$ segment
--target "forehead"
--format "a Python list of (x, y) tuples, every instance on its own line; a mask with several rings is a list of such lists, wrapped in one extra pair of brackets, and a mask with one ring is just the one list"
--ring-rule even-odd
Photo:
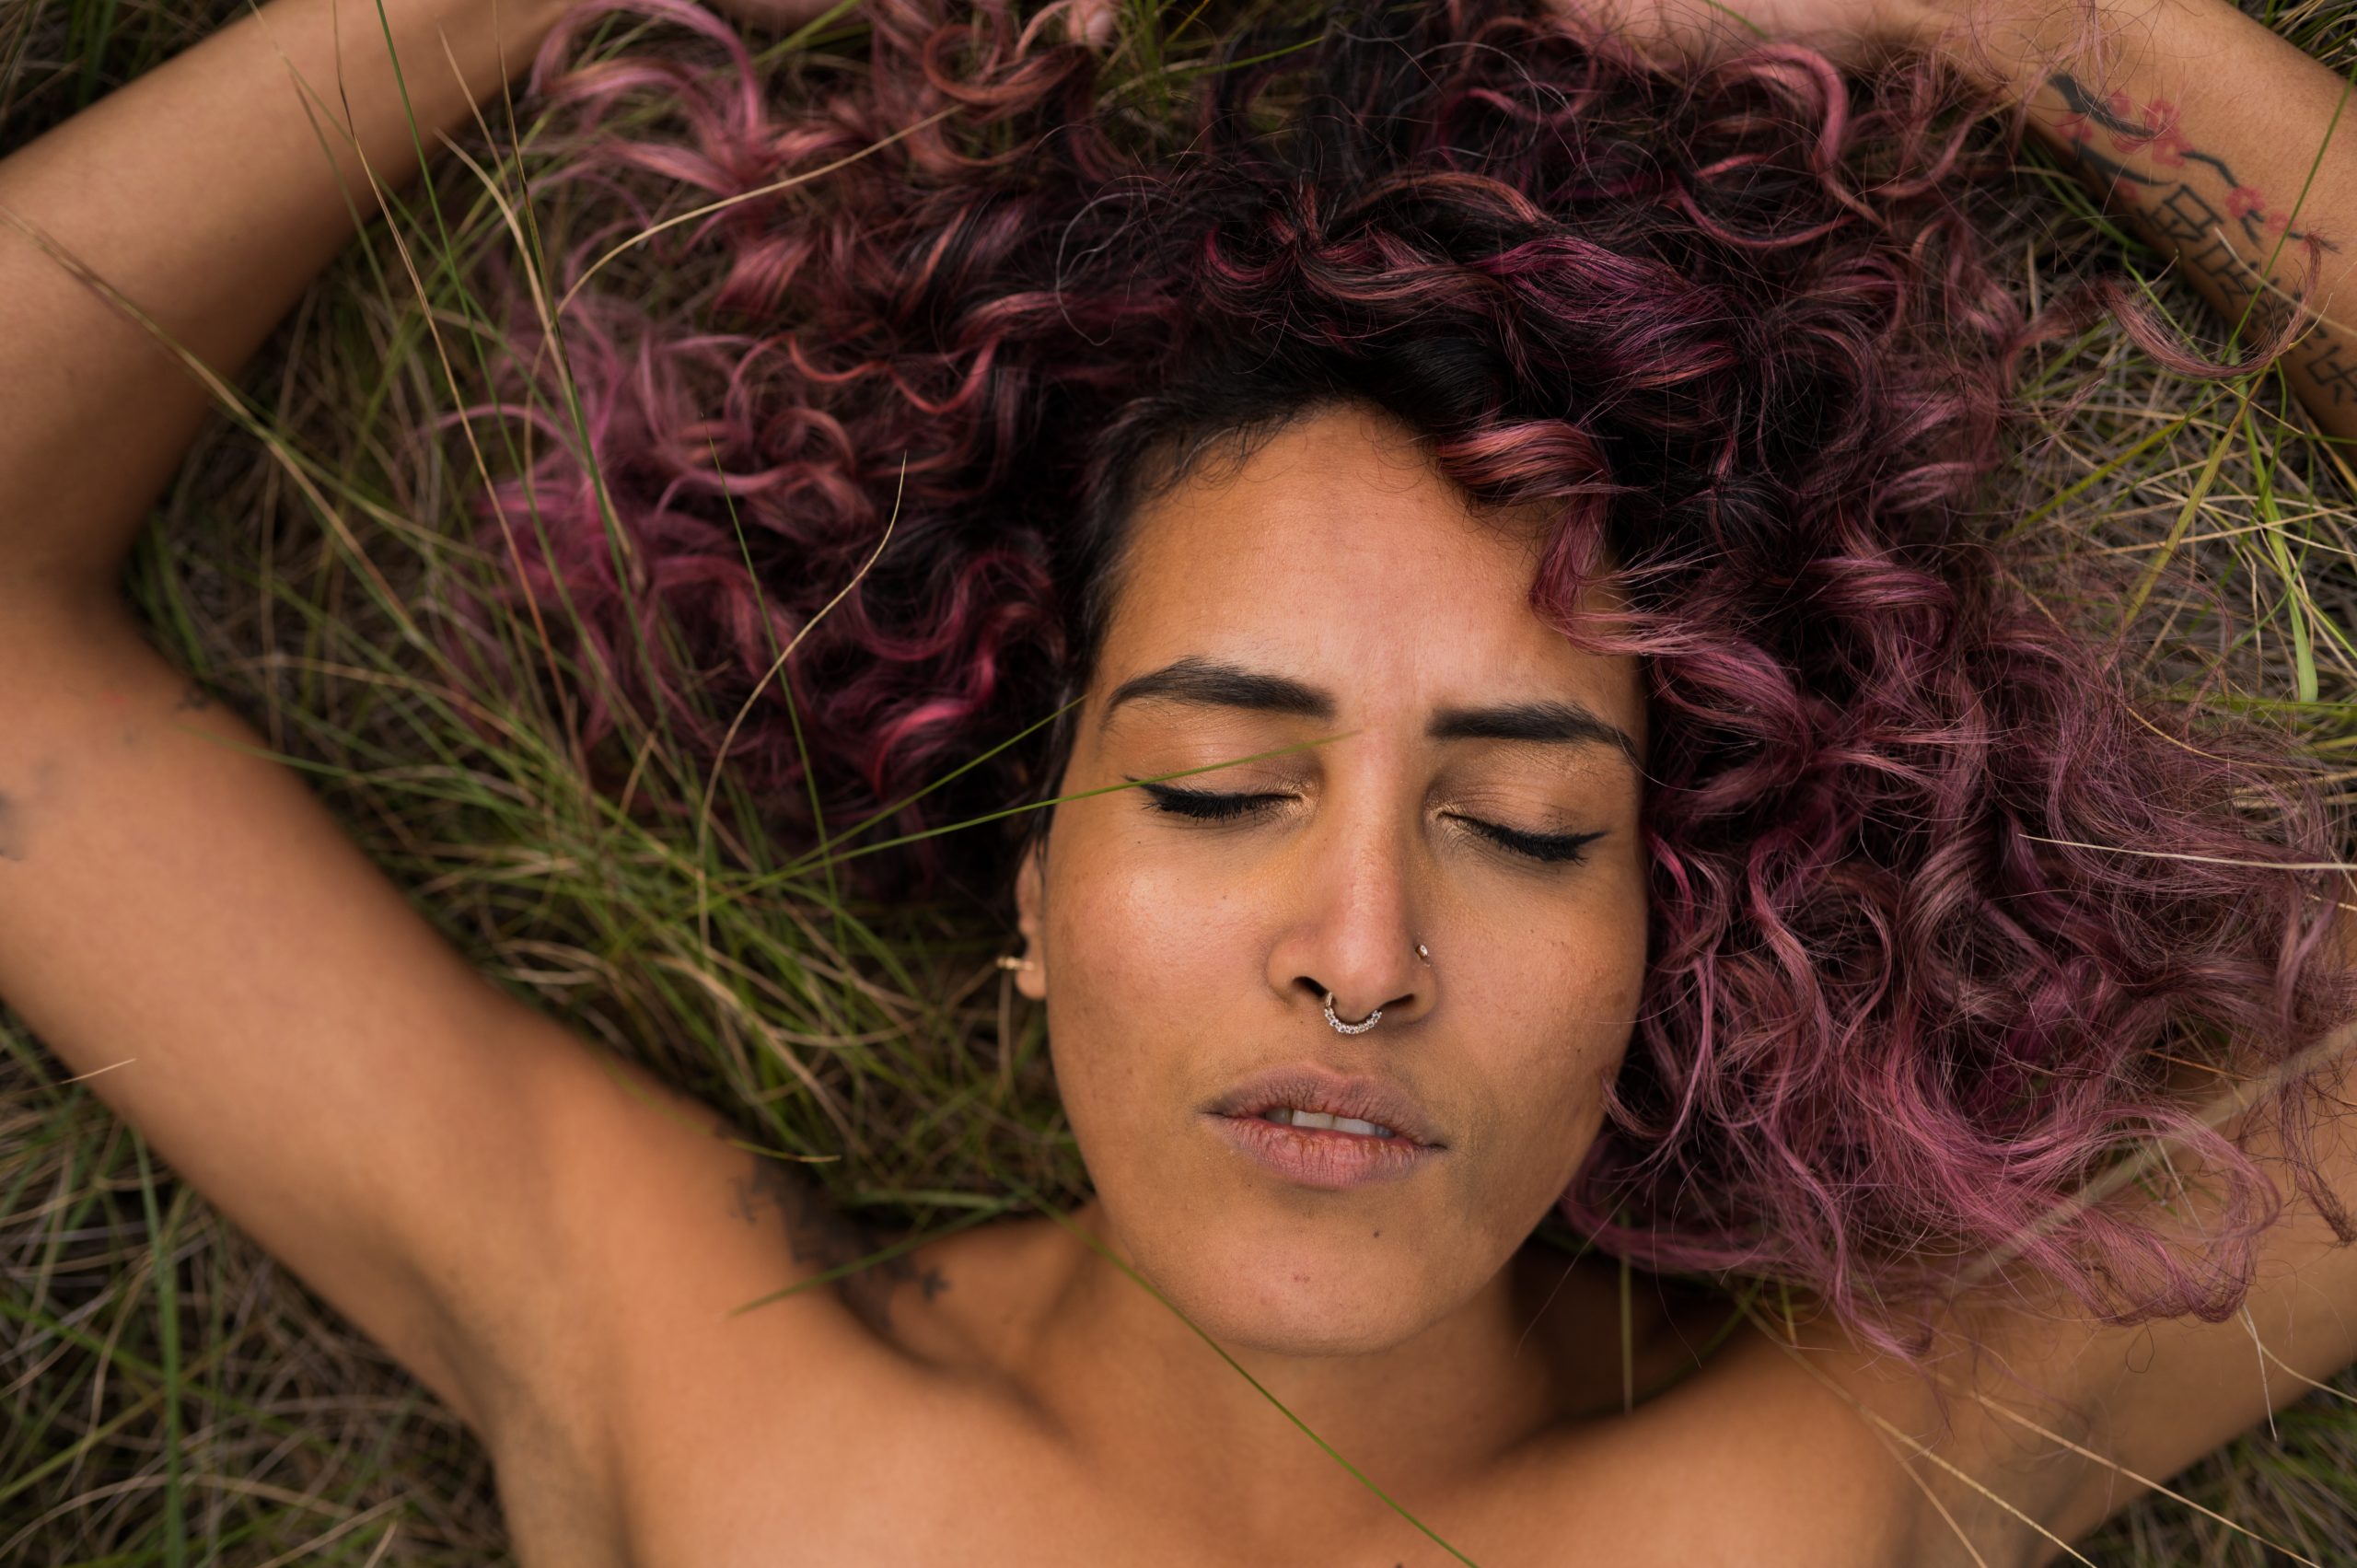
[(1578, 651), (1528, 606), (1528, 590), (1545, 541), (1535, 511), (1478, 516), (1402, 427), (1380, 412), (1352, 404), (1308, 414), (1256, 447), (1243, 465), (1214, 464), (1141, 508), (1132, 527), (1125, 570), (1098, 661), (1098, 683), (1107, 689), (1141, 671), (1189, 655), (1229, 659), (1316, 681), (1364, 716), (1392, 703), (1418, 708), (1496, 695), (1579, 697), (1640, 735), (1634, 660)]

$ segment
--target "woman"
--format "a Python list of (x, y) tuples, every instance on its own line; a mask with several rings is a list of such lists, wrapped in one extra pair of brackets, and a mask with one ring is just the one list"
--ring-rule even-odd
[[(1322, 31), (1301, 135), (1263, 148), (1225, 121), (1217, 157), (1142, 183), (1086, 108), (1087, 53), (989, 12), (963, 64), (929, 13), (881, 7), (873, 75), (767, 140), (753, 103), (707, 91), (695, 152), (625, 161), (745, 192), (906, 131), (908, 147), (747, 224), (734, 303), (795, 301), (823, 325), (774, 350), (771, 470), (720, 459), (697, 511), (667, 388), (572, 348), (601, 440), (639, 440), (611, 494), (493, 494), (521, 594), (573, 599), (619, 702), (654, 700), (712, 651), (632, 655), (637, 591), (787, 682), (816, 738), (809, 780), (763, 745), (740, 764), (774, 801), (888, 802), (1052, 687), (1057, 727), (931, 805), (939, 821), (1032, 792), (1016, 833), (951, 835), (911, 885), (999, 876), (1024, 940), (1007, 967), (1047, 1017), (1060, 1090), (1097, 1193), (1077, 1214), (973, 1228), (888, 1256), (703, 1109), (483, 985), (371, 870), (252, 734), (151, 653), (109, 591), (122, 550), (203, 406), (31, 239), (6, 251), (0, 994), (201, 1191), (408, 1365), (483, 1437), (525, 1562), (2049, 1562), (2123, 1503), (2300, 1392), (2252, 1355), (2316, 1379), (2352, 1359), (2351, 1142), (2284, 1093), (2227, 1143), (2206, 1129), (2221, 1076), (2331, 1089), (2349, 1013), (2332, 819), (2258, 733), (2166, 737), (2118, 700), (2086, 645), (2003, 603), (1967, 514), (2013, 355), (2101, 300), (2025, 324), (1939, 213), (1956, 149), (1903, 95), (1873, 109), (1903, 160), (1864, 196), (1834, 175), (1850, 110), (1821, 54), (1738, 42), (1687, 15), (1362, 10)], [(2101, 91), (2037, 64), (2062, 43), (2010, 15), (1821, 5), (1756, 18), (1861, 65), (1886, 50), (1954, 59), (2152, 212), (2218, 304), (2262, 271), (2328, 313), (2357, 158), (2313, 150), (2338, 102), (2332, 75), (2222, 5), (2104, 11)], [(343, 205), (271, 95), (278, 52), (321, 83), (351, 6), (279, 0), (0, 164), (0, 201), (218, 367), (235, 366), (345, 236)], [(386, 4), (405, 76), (346, 44), (347, 173), (404, 176), (409, 128), (456, 125), (555, 29), (563, 8)], [(1715, 1347), (1724, 1302), (1628, 1309), (1614, 1280), (1524, 1245), (1551, 1209), (1644, 1265), (1774, 1278), (1832, 1311), (1758, 1313)], [(2251, 315), (2320, 424), (2355, 434), (2340, 331), (2285, 309)], [(742, 495), (778, 610), (714, 584), (714, 522)], [(2135, 1129), (2175, 1135), (2173, 1220), (2105, 1154)], [(1614, 37), (1734, 73), (1649, 75)], [(956, 99), (1000, 144), (931, 132), (924, 114)], [(1690, 136), (1686, 184), (1663, 179), (1655, 125)], [(2284, 1151), (2305, 1202), (2287, 1204), (2251, 1159)], [(590, 105), (642, 75), (607, 70), (564, 85)], [(888, 431), (911, 443), (890, 470), (849, 454)], [(598, 565), (613, 506), (634, 558)], [(2202, 368), (2129, 312), (2152, 351)]]

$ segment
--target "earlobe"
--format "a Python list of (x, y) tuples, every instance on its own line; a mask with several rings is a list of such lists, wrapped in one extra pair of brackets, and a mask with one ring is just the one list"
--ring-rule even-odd
[(1016, 989), (1030, 1001), (1043, 1001), (1046, 993), (1046, 963), (1041, 931), (1041, 917), (1044, 901), (1044, 844), (1035, 842), (1024, 855), (1016, 876), (1016, 897), (1019, 928), (1025, 943), (1021, 961), (1014, 967)]

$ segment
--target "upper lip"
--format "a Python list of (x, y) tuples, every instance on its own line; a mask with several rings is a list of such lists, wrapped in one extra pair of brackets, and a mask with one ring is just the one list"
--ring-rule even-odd
[(1420, 1103), (1405, 1088), (1372, 1077), (1343, 1075), (1317, 1064), (1304, 1063), (1267, 1069), (1238, 1082), (1204, 1109), (1212, 1114), (1251, 1117), (1279, 1106), (1322, 1111), (1376, 1123), (1425, 1146), (1445, 1147)]

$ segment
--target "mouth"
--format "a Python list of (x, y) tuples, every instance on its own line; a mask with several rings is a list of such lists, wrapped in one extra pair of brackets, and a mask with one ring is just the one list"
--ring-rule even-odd
[(1388, 1139), (1398, 1136), (1395, 1130), (1378, 1123), (1326, 1111), (1278, 1106), (1253, 1113), (1259, 1119), (1281, 1125), (1332, 1131), (1354, 1135)]
[(1309, 1112), (1290, 1112), (1281, 1106), (1267, 1113), (1213, 1115), (1208, 1123), (1230, 1148), (1266, 1173), (1295, 1186), (1334, 1191), (1399, 1180), (1446, 1156), (1439, 1146), (1413, 1142), (1381, 1123)]
[(1301, 1063), (1264, 1071), (1237, 1085), (1202, 1109), (1218, 1116), (1269, 1123), (1302, 1133), (1320, 1133), (1417, 1149), (1446, 1148), (1434, 1123), (1415, 1097), (1402, 1086), (1376, 1078), (1338, 1074), (1315, 1063)]

